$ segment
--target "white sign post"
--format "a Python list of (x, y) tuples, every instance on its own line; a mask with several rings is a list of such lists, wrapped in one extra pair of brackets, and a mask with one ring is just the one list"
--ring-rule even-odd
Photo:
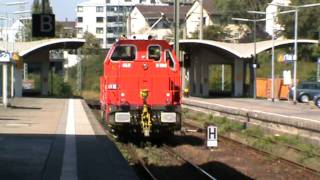
[(320, 82), (320, 57), (318, 57), (317, 62), (317, 81)]
[(283, 73), (283, 79), (284, 83), (282, 84), (287, 85), (292, 85), (292, 81), (291, 72), (290, 70), (284, 70)]
[(7, 87), (8, 83), (7, 70), (8, 65), (7, 65), (10, 61), (10, 54), (6, 52), (2, 52), (1, 54), (0, 52), (0, 63), (3, 63), (2, 68), (4, 69), (2, 70), (3, 76), (3, 81), (2, 79), (3, 85), (2, 83), (3, 89), (2, 96), (3, 96), (2, 98), (3, 102), (3, 106), (6, 108), (8, 104), (7, 94), (8, 96)]
[(217, 147), (218, 145), (218, 134), (217, 127), (215, 126), (209, 125), (207, 128), (207, 147), (211, 148), (213, 147)]

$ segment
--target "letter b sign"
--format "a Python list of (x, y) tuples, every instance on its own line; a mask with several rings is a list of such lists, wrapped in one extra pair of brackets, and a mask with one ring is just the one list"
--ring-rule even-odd
[(33, 14), (32, 17), (32, 36), (35, 37), (54, 37), (55, 35), (55, 15), (53, 14)]

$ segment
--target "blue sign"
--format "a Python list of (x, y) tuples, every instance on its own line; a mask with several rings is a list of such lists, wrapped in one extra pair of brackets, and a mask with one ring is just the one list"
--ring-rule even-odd
[(0, 52), (0, 63), (10, 62), (10, 53), (6, 52)]

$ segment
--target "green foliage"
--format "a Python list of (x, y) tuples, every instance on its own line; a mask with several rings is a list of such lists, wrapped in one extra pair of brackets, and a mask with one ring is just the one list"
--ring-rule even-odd
[(98, 54), (100, 55), (91, 55), (84, 58), (83, 61), (82, 65), (83, 73), (82, 77), (83, 81), (83, 90), (88, 90), (98, 92), (100, 91), (100, 83), (99, 79), (103, 72), (103, 67), (104, 55), (102, 54)]
[[(299, 59), (297, 63), (297, 79), (304, 81), (305, 80), (314, 80), (316, 77), (317, 66), (316, 65), (316, 58), (314, 57), (307, 57), (313, 52), (306, 50), (308, 49), (303, 48), (302, 49), (300, 45), (300, 49), (298, 55), (299, 55)], [(258, 61), (260, 65), (260, 69), (257, 69), (257, 77), (260, 78), (271, 78), (271, 53), (267, 51), (263, 52), (258, 55)], [(292, 73), (293, 71), (293, 63), (282, 63), (277, 61), (277, 56), (278, 58), (279, 53), (290, 53), (290, 50), (284, 49), (276, 49), (275, 52), (275, 77), (280, 79), (283, 75), (283, 70), (291, 70)]]
[(49, 79), (49, 94), (54, 96), (65, 97), (70, 97), (72, 94), (72, 90), (70, 85), (66, 82), (64, 82), (64, 80), (62, 76), (57, 74), (51, 74), (51, 77)]
[(222, 14), (222, 21), (226, 23), (230, 23), (230, 19), (233, 17), (249, 18), (253, 18), (247, 13), (247, 10), (251, 10), (264, 11), (268, 3), (270, 3), (270, 0), (258, 0), (260, 1), (254, 0), (236, 0), (238, 1), (232, 0), (215, 0), (216, 10), (217, 11)]
[[(228, 32), (224, 30), (222, 26), (211, 25), (211, 26), (204, 27), (203, 32), (203, 38), (209, 40), (222, 41), (227, 37), (229, 33)], [(197, 39), (199, 34), (199, 33), (198, 29), (196, 32), (192, 33), (192, 38)]]
[(93, 54), (97, 54), (97, 52), (98, 52), (100, 48), (101, 50), (100, 44), (97, 38), (92, 34), (88, 32), (85, 32), (83, 37), (86, 41), (86, 42), (82, 48), (81, 49), (83, 54), (86, 55)]
[(33, 14), (37, 14), (41, 12), (41, 5), (39, 1), (40, 0), (34, 0), (33, 3), (32, 8), (32, 12)]
[[(35, 14), (43, 13), (42, 10), (42, 2), (41, 0), (41, 4), (39, 0), (34, 0), (33, 2), (32, 9), (32, 13)], [(43, 0), (45, 4), (44, 11), (46, 13), (51, 13), (52, 15), (53, 11), (52, 8), (50, 4), (50, 1), (48, 0)]]
[[(299, 38), (319, 39), (318, 38), (318, 33), (320, 30), (320, 20), (319, 16), (320, 12), (320, 8), (318, 7), (311, 7), (309, 8), (301, 8), (299, 9), (298, 28), (298, 32)], [(294, 14), (289, 14), (285, 15), (281, 15), (279, 19), (280, 23), (284, 25), (285, 29), (283, 33), (287, 38), (294, 38)], [(292, 0), (292, 5), (301, 5), (308, 4), (319, 3), (319, 0)], [(287, 9), (281, 9), (284, 10), (289, 10)]]
[(40, 78), (40, 74), (32, 73), (28, 74), (28, 75), (27, 79), (35, 81), (34, 82), (34, 90), (39, 91), (40, 91), (41, 87)]
[[(222, 74), (222, 66), (220, 65), (210, 65), (209, 68), (209, 87), (210, 91), (216, 92), (220, 92), (221, 90), (222, 82), (221, 78)], [(225, 65), (224, 68), (224, 81), (225, 79), (224, 86), (224, 91), (226, 91), (231, 92), (232, 86), (231, 82), (232, 78), (232, 67), (229, 65)]]

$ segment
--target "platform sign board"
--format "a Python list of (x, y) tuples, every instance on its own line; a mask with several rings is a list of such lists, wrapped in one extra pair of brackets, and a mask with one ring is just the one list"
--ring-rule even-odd
[(218, 134), (217, 127), (215, 126), (210, 125), (208, 126), (207, 127), (207, 147), (211, 148), (212, 147), (217, 147), (218, 145)]
[(320, 64), (320, 57), (317, 58), (317, 63)]
[(55, 35), (55, 15), (53, 14), (32, 14), (32, 36), (35, 37), (54, 37)]
[(6, 52), (0, 52), (0, 63), (6, 63), (10, 62), (10, 53)]
[(286, 85), (291, 85), (292, 84), (291, 71), (289, 70), (284, 70), (283, 73), (283, 84)]

